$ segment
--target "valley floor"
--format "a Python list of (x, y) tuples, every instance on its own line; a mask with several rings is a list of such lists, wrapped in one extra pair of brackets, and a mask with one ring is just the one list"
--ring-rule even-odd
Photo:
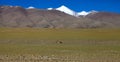
[(120, 62), (120, 29), (40, 29), (22, 28), (0, 28), (0, 62)]

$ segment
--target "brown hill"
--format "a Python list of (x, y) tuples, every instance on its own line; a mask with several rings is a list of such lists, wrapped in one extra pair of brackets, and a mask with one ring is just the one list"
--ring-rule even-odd
[(86, 18), (88, 18), (92, 20), (93, 20), (94, 24), (92, 25), (96, 25), (96, 27), (100, 26), (98, 27), (104, 27), (115, 28), (119, 28), (120, 26), (120, 14), (115, 13), (103, 12), (97, 12), (99, 13), (91, 14), (87, 15)]
[(84, 17), (80, 16), (81, 17), (75, 17), (64, 13), (56, 10), (52, 10), (38, 9), (25, 9), (21, 7), (15, 6), (14, 7), (8, 6), (0, 6), (0, 27), (23, 27), (38, 28), (120, 28), (120, 14), (111, 13), (105, 12), (92, 13)]

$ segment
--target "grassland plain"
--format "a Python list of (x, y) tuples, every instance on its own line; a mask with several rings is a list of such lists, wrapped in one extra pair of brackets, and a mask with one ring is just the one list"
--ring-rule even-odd
[[(47, 29), (29, 28), (0, 28), (0, 62), (120, 62), (120, 29)], [(55, 43), (58, 41), (63, 42), (61, 43)]]

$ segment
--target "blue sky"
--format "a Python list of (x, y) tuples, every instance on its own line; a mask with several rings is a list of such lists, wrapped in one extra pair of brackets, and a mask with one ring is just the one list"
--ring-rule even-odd
[(120, 13), (120, 0), (0, 0), (0, 5), (8, 5), (17, 6), (21, 6), (26, 8), (30, 6), (32, 6), (38, 8), (43, 8), (43, 9), (51, 7), (56, 8), (62, 5), (64, 5), (77, 12), (84, 10), (87, 11), (94, 10), (101, 11), (116, 12)]

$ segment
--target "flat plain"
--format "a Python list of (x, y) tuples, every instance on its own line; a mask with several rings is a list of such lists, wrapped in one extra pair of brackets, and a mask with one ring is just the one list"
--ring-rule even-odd
[(120, 29), (48, 29), (30, 28), (0, 28), (0, 62), (120, 62)]

